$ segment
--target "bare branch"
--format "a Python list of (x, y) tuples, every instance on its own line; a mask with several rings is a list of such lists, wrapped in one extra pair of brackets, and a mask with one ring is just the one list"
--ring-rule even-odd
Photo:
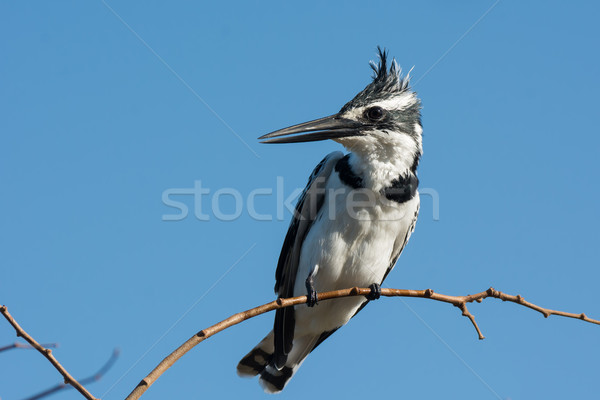
[(70, 384), (82, 394), (87, 400), (97, 400), (94, 396), (69, 374), (66, 370), (57, 360), (52, 354), (52, 350), (42, 346), (32, 337), (19, 325), (8, 311), (6, 306), (0, 306), (0, 312), (14, 328), (18, 337), (21, 337), (48, 359), (53, 366), (57, 369), (64, 379), (65, 384)]
[[(159, 363), (136, 387), (125, 400), (139, 399), (144, 392), (170, 367), (178, 360), (195, 346), (210, 337), (232, 326), (259, 315), (278, 309), (307, 303), (307, 295), (291, 298), (281, 299), (235, 314), (224, 320), (208, 328), (202, 330), (189, 339)], [(515, 303), (532, 309), (539, 312), (546, 317), (554, 315), (578, 319), (591, 323), (600, 325), (600, 321), (588, 318), (585, 314), (577, 314), (547, 309), (525, 301), (520, 295), (514, 296), (505, 294), (492, 288), (474, 295), (462, 296), (452, 296), (435, 293), (432, 289), (420, 290), (410, 290), (382, 288), (381, 296), (394, 297), (411, 297), (424, 298), (449, 303), (459, 308), (464, 316), (470, 320), (477, 332), (479, 339), (485, 339), (474, 317), (467, 309), (467, 304), (475, 301), (480, 302), (486, 298), (491, 297)], [(320, 301), (343, 297), (364, 296), (371, 293), (371, 288), (354, 288), (319, 293), (318, 297)]]
[[(206, 339), (232, 326), (259, 315), (278, 309), (307, 303), (307, 296), (299, 296), (294, 298), (279, 299), (234, 315), (208, 328), (202, 330), (188, 340), (157, 365), (151, 373), (138, 384), (126, 399), (128, 400), (137, 399), (169, 368), (192, 348)], [(489, 297), (511, 302), (527, 307), (540, 313), (545, 317), (554, 315), (577, 319), (594, 324), (600, 325), (600, 321), (587, 317), (584, 313), (576, 314), (544, 308), (526, 301), (519, 295), (514, 296), (503, 293), (492, 288), (476, 294), (465, 296), (452, 296), (435, 293), (432, 289), (419, 290), (391, 289), (385, 288), (381, 290), (381, 295), (389, 297), (407, 297), (424, 298), (449, 303), (459, 308), (464, 316), (470, 320), (478, 335), (479, 339), (485, 339), (474, 317), (467, 308), (467, 304), (475, 301), (480, 302)], [(116, 349), (107, 363), (95, 374), (78, 382), (61, 365), (52, 354), (51, 350), (41, 345), (23, 330), (10, 314), (5, 306), (0, 306), (0, 312), (16, 330), (17, 336), (22, 337), (34, 348), (44, 355), (61, 374), (64, 378), (64, 384), (58, 385), (28, 399), (29, 400), (37, 399), (63, 389), (69, 384), (76, 389), (88, 400), (98, 400), (82, 386), (97, 380), (113, 365), (118, 353)], [(354, 288), (325, 292), (318, 294), (319, 300), (323, 301), (336, 298), (356, 296), (365, 296), (371, 293), (371, 288)], [(26, 346), (16, 343), (0, 349), (1, 351)]]
[[(104, 365), (94, 374), (85, 378), (79, 380), (80, 385), (86, 385), (100, 380), (105, 374), (115, 363), (120, 353), (120, 349), (114, 349), (110, 357)], [(64, 383), (60, 383), (56, 385), (32, 396), (28, 397), (23, 400), (38, 400), (45, 397), (55, 393), (73, 387)]]
[[(26, 349), (34, 349), (34, 347), (28, 344), (20, 343), (21, 342), (17, 342), (1, 347), (0, 348), (0, 352), (1, 352), (17, 348)], [(39, 344), (43, 347), (48, 348), (56, 348), (59, 346), (58, 343), (46, 343), (44, 344)]]

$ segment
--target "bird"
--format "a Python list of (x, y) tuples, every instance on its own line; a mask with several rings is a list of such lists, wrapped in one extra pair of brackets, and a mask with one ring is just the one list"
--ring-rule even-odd
[[(259, 376), (259, 382), (266, 393), (277, 393), (282, 391), (309, 353), (357, 314), (370, 301), (381, 296), (381, 284), (393, 268), (414, 230), (419, 211), (419, 201), (417, 170), (422, 152), (421, 102), (410, 86), (410, 71), (404, 76), (395, 59), (388, 64), (388, 51), (377, 46), (378, 60), (369, 62), (373, 72), (372, 81), (335, 114), (275, 131), (259, 137), (262, 143), (291, 143), (332, 140), (342, 145), (349, 153), (337, 151), (328, 154), (316, 167), (310, 176), (306, 187), (300, 196), (282, 247), (276, 270), (275, 294), (281, 298), (307, 295), (307, 303), (276, 310), (273, 330), (237, 364), (237, 375), (244, 377)], [(368, 287), (372, 289), (368, 296), (342, 298), (319, 302), (317, 292), (343, 289), (351, 287)]]

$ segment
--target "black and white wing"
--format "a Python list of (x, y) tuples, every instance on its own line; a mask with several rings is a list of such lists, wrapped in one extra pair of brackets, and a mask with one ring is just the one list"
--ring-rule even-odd
[[(321, 208), (325, 198), (325, 187), (335, 165), (344, 155), (340, 152), (333, 152), (326, 156), (316, 167), (309, 178), (307, 185), (300, 197), (283, 244), (276, 271), (275, 293), (281, 298), (292, 297), (299, 263), (302, 244)], [(295, 326), (294, 307), (287, 307), (276, 311), (274, 326), (274, 348), (273, 361), (276, 368), (282, 368), (285, 364), (293, 343)]]

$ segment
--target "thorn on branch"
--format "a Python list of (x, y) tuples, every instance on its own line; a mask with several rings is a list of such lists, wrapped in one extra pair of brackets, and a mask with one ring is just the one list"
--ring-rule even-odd
[(521, 295), (517, 294), (516, 297), (518, 303), (521, 304), (522, 304), (524, 300)]

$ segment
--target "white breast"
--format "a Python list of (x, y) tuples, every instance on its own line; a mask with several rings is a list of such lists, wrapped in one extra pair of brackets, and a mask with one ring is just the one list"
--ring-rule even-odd
[[(314, 285), (317, 292), (341, 289), (355, 286), (366, 287), (374, 283), (381, 283), (385, 274), (393, 259), (410, 235), (419, 204), (418, 192), (411, 200), (401, 204), (387, 199), (379, 194), (371, 192), (371, 201), (357, 204), (356, 200), (366, 200), (366, 195), (355, 194), (350, 196), (351, 189), (339, 181), (338, 175), (334, 172), (328, 182), (324, 203), (316, 220), (303, 242), (294, 295), (306, 295), (305, 279), (316, 265), (319, 271), (314, 275)], [(331, 330), (343, 325), (352, 317), (360, 305), (366, 300), (362, 297), (358, 297), (319, 302), (312, 310), (303, 305), (296, 308), (296, 328), (310, 332), (321, 332)], [(355, 202), (348, 202), (349, 196), (354, 198)]]

